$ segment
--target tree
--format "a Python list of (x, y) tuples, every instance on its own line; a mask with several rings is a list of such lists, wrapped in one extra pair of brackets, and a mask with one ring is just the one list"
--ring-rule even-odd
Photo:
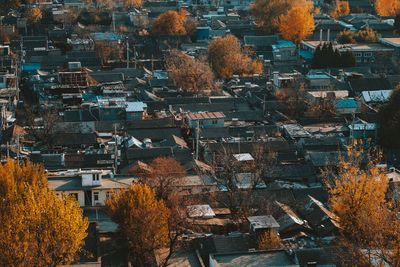
[(281, 246), (281, 242), (279, 236), (279, 235), (272, 231), (267, 231), (259, 236), (258, 235), (257, 246), (258, 250), (270, 250), (279, 249)]
[(396, 33), (396, 34), (400, 35), (400, 13), (396, 15), (394, 22), (394, 29)]
[(400, 9), (400, 1), (398, 0), (376, 0), (375, 3), (375, 9), (378, 14), (382, 16), (394, 16), (399, 13)]
[(337, 36), (337, 41), (342, 44), (349, 44), (356, 43), (355, 39), (355, 33), (351, 31), (347, 30), (346, 30), (339, 32), (339, 34)]
[(315, 26), (315, 22), (309, 8), (305, 7), (295, 7), (288, 11), (287, 15), (280, 15), (277, 22), (278, 28), (284, 39), (289, 40), (293, 42), (298, 46), (301, 42), (303, 40), (313, 33)]
[(356, 65), (356, 60), (354, 55), (349, 49), (343, 52), (339, 52), (338, 49), (334, 49), (331, 43), (324, 43), (324, 45), (318, 45), (314, 53), (314, 56), (312, 60), (312, 69), (330, 68), (353, 67)]
[(6, 0), (2, 1), (2, 4), (0, 8), (0, 15), (7, 15), (7, 13), (11, 10), (17, 10), (21, 5), (21, 4), (20, 0)]
[(255, 60), (250, 59), (249, 52), (241, 50), (241, 45), (236, 37), (232, 35), (228, 35), (224, 37), (219, 37), (215, 39), (209, 44), (208, 53), (208, 58), (211, 65), (217, 77), (232, 77), (233, 74), (241, 75), (262, 74), (263, 68), (262, 62)]
[(253, 15), (258, 26), (263, 27), (264, 31), (268, 33), (274, 33), (277, 29), (275, 22), (275, 19), (289, 10), (290, 6), (290, 2), (286, 0), (255, 0), (253, 5), (251, 5), (250, 10)]
[(135, 7), (141, 7), (142, 5), (142, 0), (121, 0), (122, 2), (122, 4), (124, 8)]
[(169, 71), (169, 77), (173, 80), (176, 87), (180, 88), (184, 91), (188, 91), (193, 93), (197, 95), (204, 93), (205, 90), (209, 90), (214, 91), (218, 89), (215, 85), (214, 79), (214, 75), (211, 68), (208, 63), (202, 60), (196, 59), (186, 54), (180, 52), (176, 50), (172, 50), (166, 60), (166, 66)]
[(182, 180), (186, 175), (186, 170), (182, 167), (180, 163), (173, 158), (169, 157), (158, 157), (153, 160), (149, 165), (142, 163), (142, 168), (135, 168), (132, 172), (140, 177), (142, 183), (147, 185), (155, 191), (156, 198), (159, 199), (168, 200), (168, 198), (176, 189), (178, 185), (182, 184)]
[(102, 42), (96, 42), (95, 45), (95, 49), (99, 57), (101, 58), (102, 62), (103, 65), (108, 63), (108, 61), (112, 56), (117, 54), (117, 51), (116, 47), (111, 44), (113, 43), (109, 43), (104, 41)]
[(119, 192), (115, 192), (111, 195), (110, 199), (106, 201), (106, 211), (114, 222), (119, 223), (119, 229), (121, 233), (126, 239), (129, 252), (128, 260), (135, 266), (152, 266), (154, 251), (168, 244), (168, 224), (171, 212), (165, 204), (163, 200), (157, 200), (155, 196), (155, 192), (147, 186), (139, 183), (131, 186), (129, 189)]
[(396, 149), (400, 148), (400, 141), (398, 137), (398, 133), (400, 132), (400, 85), (398, 84), (394, 89), (390, 97), (388, 102), (380, 108), (379, 113), (379, 124), (380, 126), (378, 132), (379, 140), (380, 144), (386, 147), (392, 148), (396, 148)]
[(347, 246), (352, 248), (361, 260), (369, 266), (371, 266), (372, 258), (375, 257), (385, 263), (396, 262), (394, 266), (398, 266), (399, 262), (400, 228), (400, 223), (396, 216), (396, 211), (392, 209), (392, 205), (387, 201), (386, 196), (388, 185), (388, 180), (385, 174), (385, 170), (377, 166), (381, 161), (383, 155), (376, 150), (364, 151), (363, 148), (364, 144), (359, 144), (355, 143), (348, 147), (347, 155), (339, 157), (339, 162), (334, 171), (328, 169), (323, 171), (327, 188), (329, 193), (329, 202), (331, 209), (338, 217), (341, 233), (341, 238), (346, 242)]
[(364, 30), (360, 30), (356, 33), (354, 39), (355, 37), (356, 42), (361, 43), (369, 43), (378, 42), (378, 38), (379, 36), (376, 31), (373, 30), (369, 28), (368, 24)]
[(187, 21), (186, 12), (183, 8), (178, 12), (170, 10), (160, 15), (153, 21), (152, 28), (152, 36), (165, 35), (184, 35), (187, 33), (184, 25)]
[(37, 8), (30, 8), (25, 11), (25, 15), (29, 24), (34, 25), (38, 23), (42, 18), (42, 13), (40, 9), (36, 7)]
[(331, 16), (336, 19), (337, 19), (342, 16), (346, 15), (350, 13), (350, 10), (348, 1), (342, 1), (336, 0), (335, 3), (333, 11), (331, 12)]
[(44, 169), (29, 162), (20, 164), (10, 160), (6, 164), (0, 165), (0, 266), (56, 266), (71, 263), (82, 248), (83, 240), (87, 235), (86, 230), (88, 226), (87, 218), (83, 218), (79, 203), (73, 198), (63, 195), (60, 199), (53, 190), (48, 189), (48, 184)]
[(254, 17), (255, 21), (259, 27), (262, 27), (265, 32), (269, 34), (275, 33), (278, 29), (276, 22), (276, 18), (287, 13), (291, 8), (296, 7), (305, 7), (311, 11), (313, 8), (312, 2), (304, 0), (255, 0), (250, 9), (251, 13)]

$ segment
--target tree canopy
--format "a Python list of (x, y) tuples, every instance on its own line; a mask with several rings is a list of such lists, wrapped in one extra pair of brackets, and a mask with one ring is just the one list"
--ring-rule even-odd
[(398, 266), (399, 262), (400, 228), (400, 223), (396, 216), (396, 212), (390, 203), (386, 198), (388, 186), (388, 180), (385, 174), (385, 169), (378, 167), (382, 159), (382, 154), (376, 150), (363, 151), (364, 144), (359, 144), (355, 143), (348, 147), (347, 155), (339, 158), (339, 162), (335, 170), (325, 170), (323, 173), (329, 193), (329, 202), (331, 209), (338, 217), (341, 235), (347, 247), (351, 247), (352, 253), (349, 257), (358, 262), (354, 266), (371, 266), (371, 257), (368, 255), (373, 255), (382, 262), (388, 263), (391, 266)]
[(187, 33), (184, 26), (187, 20), (186, 12), (183, 8), (178, 12), (170, 10), (160, 15), (153, 21), (152, 28), (152, 36), (165, 35), (184, 35)]
[(44, 169), (29, 162), (20, 164), (11, 160), (0, 167), (0, 265), (5, 266), (56, 266), (71, 263), (82, 248), (88, 225), (87, 218), (83, 218), (79, 203), (72, 197), (63, 196), (59, 198), (54, 191), (49, 189)]
[(232, 77), (233, 74), (240, 75), (262, 74), (263, 70), (263, 66), (261, 61), (256, 60), (252, 60), (249, 54), (241, 48), (241, 46), (238, 40), (234, 35), (228, 35), (224, 37), (219, 37), (210, 42), (208, 52), (208, 58), (211, 65), (217, 77)]
[(339, 52), (339, 50), (333, 48), (332, 43), (324, 43), (322, 46), (318, 45), (314, 53), (314, 56), (312, 60), (312, 69), (330, 68), (353, 67), (356, 65), (356, 60), (354, 54), (349, 50), (343, 52)]
[(332, 13), (331, 11), (331, 16), (336, 19), (337, 19), (341, 16), (342, 16), (346, 15), (350, 13), (350, 10), (348, 1), (342, 1), (336, 0), (334, 6)]
[(298, 46), (301, 42), (303, 40), (312, 34), (315, 28), (315, 22), (309, 6), (298, 6), (300, 7), (295, 7), (289, 10), (287, 14), (283, 14), (279, 16), (277, 23), (279, 30), (282, 35), (284, 39), (289, 40), (293, 42)]
[(400, 11), (400, 1), (398, 0), (375, 0), (375, 4), (374, 4), (376, 12), (380, 15), (383, 16), (393, 16), (397, 15)]
[(380, 144), (386, 147), (394, 148), (399, 149), (400, 147), (400, 141), (398, 137), (398, 133), (400, 132), (400, 85), (397, 85), (393, 91), (389, 99), (389, 102), (382, 106), (379, 111), (379, 124), (380, 126), (378, 131), (379, 139)]
[(338, 42), (342, 44), (355, 43), (369, 43), (378, 42), (378, 38), (379, 36), (377, 32), (373, 30), (367, 25), (366, 28), (357, 32), (346, 30), (340, 32), (337, 37)]
[(168, 236), (169, 232), (168, 225), (170, 215), (170, 211), (163, 200), (157, 200), (155, 196), (155, 192), (147, 186), (139, 183), (131, 186), (129, 189), (119, 192), (115, 192), (111, 195), (110, 199), (106, 201), (106, 210), (112, 220), (119, 224), (120, 231), (126, 239), (129, 250), (129, 261), (135, 266), (152, 266), (154, 251), (168, 244)]
[(208, 63), (204, 60), (196, 59), (193, 57), (183, 53), (176, 50), (172, 50), (166, 60), (166, 67), (170, 70), (169, 77), (173, 80), (176, 87), (180, 88), (184, 91), (192, 92), (197, 95), (205, 93), (206, 90), (214, 91), (218, 89), (215, 85), (215, 79), (214, 74), (211, 68)]

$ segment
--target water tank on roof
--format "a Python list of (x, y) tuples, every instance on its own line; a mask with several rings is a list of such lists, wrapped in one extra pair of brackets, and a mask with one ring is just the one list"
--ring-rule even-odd
[(68, 62), (68, 67), (69, 71), (77, 71), (81, 70), (82, 66), (81, 68), (81, 62)]

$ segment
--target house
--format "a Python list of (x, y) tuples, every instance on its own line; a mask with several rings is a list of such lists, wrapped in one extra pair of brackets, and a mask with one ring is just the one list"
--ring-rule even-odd
[(346, 114), (353, 114), (360, 113), (360, 106), (358, 102), (353, 98), (345, 98), (343, 99), (339, 99), (334, 101), (335, 109), (336, 113), (339, 114), (345, 115)]
[(281, 215), (278, 217), (277, 222), (279, 225), (279, 234), (281, 238), (285, 238), (294, 236), (300, 232), (309, 232), (311, 229), (306, 221), (300, 218), (289, 206), (284, 204), (277, 201), (274, 202), (279, 206)]
[(195, 128), (199, 127), (204, 128), (217, 128), (224, 127), (225, 116), (224, 113), (220, 112), (200, 112), (196, 113), (190, 113), (186, 114), (186, 116), (188, 124), (191, 128)]
[(348, 83), (349, 87), (352, 92), (354, 96), (358, 96), (362, 94), (363, 91), (374, 91), (389, 90), (393, 89), (393, 87), (389, 80), (386, 78), (360, 78), (358, 79), (350, 80)]
[(389, 101), (389, 98), (392, 92), (392, 90), (379, 90), (377, 91), (363, 91), (362, 93), (361, 100), (363, 103), (370, 104), (385, 103)]
[(273, 216), (269, 215), (264, 215), (266, 216), (251, 216), (247, 217), (249, 224), (250, 233), (259, 236), (264, 233), (270, 231), (274, 233), (278, 233), (280, 225), (277, 222)]
[(112, 191), (119, 190), (123, 188), (129, 188), (131, 184), (136, 180), (132, 177), (119, 177), (112, 178), (111, 172), (98, 170), (66, 170), (68, 171), (54, 172), (50, 172), (48, 176), (49, 187), (54, 190), (55, 190), (58, 195), (64, 194), (65, 195), (71, 195), (75, 197), (79, 203), (81, 207), (100, 206), (105, 206), (105, 200), (109, 198)]

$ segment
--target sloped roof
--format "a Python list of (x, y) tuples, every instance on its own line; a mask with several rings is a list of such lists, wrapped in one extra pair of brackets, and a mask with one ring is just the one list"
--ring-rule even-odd
[(220, 112), (202, 112), (200, 113), (191, 113), (187, 114), (187, 117), (192, 120), (210, 119), (222, 118), (226, 118), (225, 117), (224, 113)]

